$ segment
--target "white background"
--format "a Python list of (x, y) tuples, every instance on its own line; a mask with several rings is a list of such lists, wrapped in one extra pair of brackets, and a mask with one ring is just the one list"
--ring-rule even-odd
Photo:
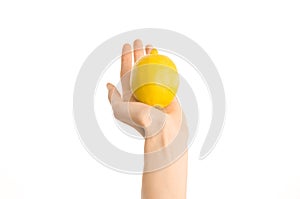
[(52, 198), (140, 198), (141, 176), (134, 176), (115, 172), (102, 166), (87, 153), (77, 136), (72, 113), (72, 96), (76, 77), (84, 60), (96, 47), (107, 39), (122, 32), (139, 28), (151, 27), (171, 29), (186, 35), (201, 45), (216, 64), (224, 84), (227, 100), (227, 115), (222, 137), (214, 151), (203, 161), (198, 160), (199, 151), (204, 135), (200, 135), (190, 150), (189, 165), (188, 198), (217, 199), (221, 198), (244, 199), (263, 198), (300, 199), (300, 129), (299, 125), (300, 113), (299, 71), (300, 36), (300, 15), (298, 1), (268, 1), (264, 0), (242, 1), (160, 1), (115, 1), (51, 1), (47, 3), (40, 1), (1, 1), (0, 8), (0, 198), (24, 198), (29, 199)]

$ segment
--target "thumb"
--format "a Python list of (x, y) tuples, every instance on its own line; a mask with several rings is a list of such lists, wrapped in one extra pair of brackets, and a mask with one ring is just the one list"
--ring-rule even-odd
[(166, 118), (166, 114), (160, 110), (146, 104), (138, 102), (123, 102), (121, 96), (116, 87), (113, 84), (109, 83), (107, 84), (108, 94), (108, 98), (112, 106), (113, 111), (115, 118), (133, 127), (138, 127), (143, 129), (146, 131), (144, 136), (147, 138), (155, 135), (161, 131), (165, 124)]
[(114, 104), (122, 101), (121, 95), (120, 94), (117, 89), (113, 84), (109, 83), (107, 83), (107, 86), (106, 84), (108, 91), (108, 98), (109, 102), (113, 105)]

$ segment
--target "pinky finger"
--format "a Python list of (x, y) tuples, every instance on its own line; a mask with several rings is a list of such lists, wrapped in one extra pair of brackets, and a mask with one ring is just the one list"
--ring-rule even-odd
[(146, 46), (145, 51), (146, 49), (146, 54), (150, 54), (150, 53), (153, 48), (153, 46), (149, 44), (147, 45)]

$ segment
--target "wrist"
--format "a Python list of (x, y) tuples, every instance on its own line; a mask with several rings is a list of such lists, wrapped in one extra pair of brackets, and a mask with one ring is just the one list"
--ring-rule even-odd
[(144, 168), (145, 172), (153, 171), (164, 168), (179, 159), (187, 150), (187, 144), (188, 132), (186, 128), (180, 128), (180, 131), (173, 131), (168, 127), (161, 132), (154, 136), (145, 139), (144, 152)]

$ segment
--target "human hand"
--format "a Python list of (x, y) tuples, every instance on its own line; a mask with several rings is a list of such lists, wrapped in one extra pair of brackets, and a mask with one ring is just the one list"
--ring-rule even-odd
[[(188, 131), (183, 112), (176, 97), (168, 106), (160, 110), (156, 108), (137, 101), (131, 92), (130, 85), (130, 76), (132, 68), (132, 52), (130, 44), (125, 44), (122, 49), (121, 66), (121, 70), (120, 75), (122, 87), (122, 97), (115, 86), (110, 83), (107, 84), (108, 92), (108, 97), (112, 107), (114, 115), (117, 119), (133, 127), (145, 138), (144, 153), (144, 172), (142, 182), (142, 199), (186, 199), (187, 167), (187, 143)], [(135, 62), (144, 55), (144, 48), (141, 40), (135, 40), (133, 45), (134, 49), (133, 56)], [(149, 54), (152, 48), (152, 45), (147, 45), (145, 49), (146, 54)]]
[[(121, 66), (120, 76), (122, 87), (122, 97), (115, 86), (110, 83), (107, 84), (108, 92), (108, 97), (112, 107), (114, 115), (117, 119), (133, 127), (144, 137), (147, 142), (145, 144), (145, 152), (152, 152), (165, 147), (173, 141), (180, 131), (180, 129), (185, 129), (184, 133), (186, 134), (185, 139), (187, 136), (187, 130), (181, 107), (176, 97), (174, 99), (168, 106), (160, 110), (146, 104), (137, 101), (131, 92), (130, 85), (130, 75), (132, 68), (132, 53), (135, 62), (143, 56), (144, 56), (144, 48), (141, 40), (135, 40), (133, 47), (134, 48), (133, 53), (130, 44), (125, 44), (122, 49)], [(145, 48), (145, 53), (149, 54), (152, 49), (152, 45), (147, 45)]]

